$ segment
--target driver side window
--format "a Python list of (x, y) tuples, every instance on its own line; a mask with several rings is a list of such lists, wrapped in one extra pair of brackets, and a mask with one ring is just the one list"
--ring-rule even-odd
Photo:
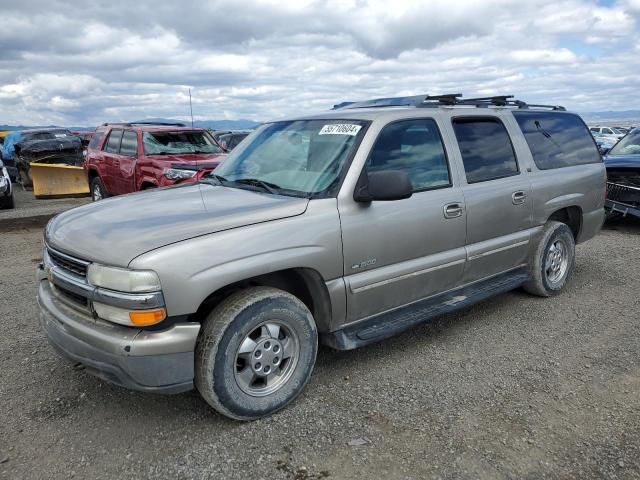
[(366, 163), (366, 168), (368, 172), (387, 170), (395, 170), (407, 172), (412, 183), (414, 192), (438, 188), (447, 187), (451, 185), (449, 169), (443, 143), (435, 121), (431, 119), (415, 119), (396, 122), (386, 125), (379, 135)]

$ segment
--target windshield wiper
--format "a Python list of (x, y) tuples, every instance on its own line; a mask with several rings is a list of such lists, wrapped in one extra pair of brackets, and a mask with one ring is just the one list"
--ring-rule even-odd
[(261, 188), (268, 193), (276, 195), (281, 188), (281, 187), (275, 184), (258, 179), (254, 178), (243, 178), (232, 181), (235, 183), (244, 184), (254, 186)]
[[(222, 176), (216, 174), (212, 172), (201, 179), (201, 182), (209, 183), (209, 184), (213, 183), (217, 185), (223, 186), (225, 183), (229, 183), (229, 180), (228, 180)], [(207, 181), (210, 179), (215, 181), (213, 182)]]

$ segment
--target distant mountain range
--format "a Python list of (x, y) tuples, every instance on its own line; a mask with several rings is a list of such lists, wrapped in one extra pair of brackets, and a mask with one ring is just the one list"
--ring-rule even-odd
[[(209, 128), (215, 130), (239, 130), (255, 128), (260, 123), (252, 121), (251, 120), (195, 120), (193, 126), (197, 128)], [(0, 125), (0, 130), (22, 130), (32, 128), (60, 128), (60, 126), (50, 125), (27, 126), (23, 125)], [(131, 123), (146, 122), (173, 123), (182, 123), (190, 127), (191, 122), (189, 121), (161, 118), (148, 118), (150, 119), (137, 120)], [(95, 126), (64, 126), (70, 130), (92, 130), (96, 127)]]
[[(640, 124), (640, 110), (628, 110), (624, 111), (615, 111), (583, 112), (579, 114), (589, 123), (600, 122), (611, 122)], [(195, 120), (193, 126), (197, 128), (207, 128), (215, 130), (235, 130), (252, 129), (259, 125), (259, 122), (241, 119), (239, 120)], [(190, 127), (190, 121), (170, 119), (166, 118), (149, 118), (142, 120), (138, 120), (132, 123), (141, 122), (182, 123)], [(19, 130), (31, 128), (52, 128), (57, 126), (52, 125), (42, 126), (6, 125), (0, 125), (0, 130)], [(96, 126), (65, 126), (71, 130), (92, 130)]]
[(591, 122), (597, 121), (622, 122), (624, 123), (633, 122), (640, 125), (640, 110), (627, 110), (625, 111), (612, 111), (590, 112), (581, 113), (581, 115), (586, 121)]

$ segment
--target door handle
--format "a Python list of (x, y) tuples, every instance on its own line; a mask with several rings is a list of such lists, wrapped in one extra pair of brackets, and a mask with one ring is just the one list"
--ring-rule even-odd
[(517, 191), (512, 193), (512, 203), (515, 205), (523, 204), (525, 201), (527, 197), (526, 193), (523, 191)]
[(459, 217), (462, 215), (463, 209), (461, 203), (453, 203), (447, 204), (443, 207), (444, 217), (447, 219), (451, 219)]

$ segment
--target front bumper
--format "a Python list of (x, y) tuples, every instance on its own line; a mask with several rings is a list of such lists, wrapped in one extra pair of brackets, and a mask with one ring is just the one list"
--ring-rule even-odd
[(176, 324), (166, 330), (154, 331), (121, 326), (95, 318), (70, 306), (63, 300), (39, 270), (38, 276), (39, 284), (38, 301), (40, 308), (40, 322), (54, 348), (63, 356), (86, 367), (88, 372), (111, 383), (135, 390), (159, 393), (179, 393), (193, 389), (195, 344), (201, 325), (193, 322)]

